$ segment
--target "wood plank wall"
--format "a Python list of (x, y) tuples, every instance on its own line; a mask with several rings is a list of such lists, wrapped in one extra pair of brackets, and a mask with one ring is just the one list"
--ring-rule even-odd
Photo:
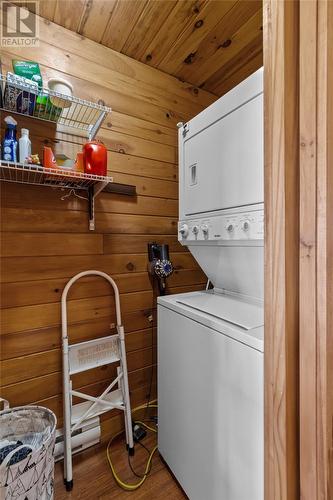
[[(115, 278), (120, 288), (123, 317), (126, 333), (131, 398), (133, 406), (144, 401), (148, 394), (152, 372), (156, 367), (155, 323), (150, 321), (156, 305), (147, 271), (146, 242), (153, 240), (170, 245), (171, 257), (176, 270), (169, 282), (169, 293), (176, 293), (204, 288), (205, 277), (190, 254), (178, 244), (176, 236), (178, 211), (177, 154), (177, 140), (176, 123), (191, 118), (216, 99), (213, 95), (189, 85), (47, 21), (40, 19), (40, 45), (38, 49), (12, 49), (1, 52), (3, 70), (9, 70), (12, 58), (36, 60), (40, 63), (44, 80), (58, 75), (72, 82), (75, 95), (94, 101), (101, 101), (114, 108), (99, 135), (109, 149), (109, 173), (118, 182), (137, 185), (137, 197), (103, 194), (97, 200), (96, 232), (87, 231), (87, 201), (71, 196), (62, 200), (63, 193), (50, 188), (8, 184), (2, 185), (2, 273), (1, 356), (2, 360), (1, 393), (14, 406), (36, 402), (54, 409), (62, 425), (61, 393), (60, 308), (59, 302), (63, 288), (70, 277), (82, 270), (97, 269), (107, 272)], [(83, 280), (70, 292), (69, 315), (71, 341), (76, 342), (107, 334), (114, 321), (113, 302), (106, 283), (93, 278)], [(30, 120), (18, 123), (30, 127), (34, 149), (40, 151), (43, 144), (49, 144), (58, 152), (62, 151), (71, 156), (80, 149), (82, 141), (76, 137), (57, 133), (54, 128), (41, 123), (34, 125)], [(102, 368), (74, 377), (74, 386), (94, 395), (103, 389), (114, 369)], [(106, 414), (103, 423), (104, 432), (108, 434), (121, 424), (119, 418)], [(157, 388), (154, 374), (153, 391)]]

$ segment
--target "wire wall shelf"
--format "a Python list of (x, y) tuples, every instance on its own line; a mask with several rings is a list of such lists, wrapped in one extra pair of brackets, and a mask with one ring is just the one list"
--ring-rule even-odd
[(37, 165), (0, 161), (0, 180), (6, 182), (34, 185), (73, 190), (74, 192), (77, 190), (86, 191), (87, 195), (89, 214), (89, 230), (95, 229), (94, 212), (94, 202), (97, 195), (113, 181), (113, 177), (107, 177), (83, 173), (67, 169), (60, 169), (47, 168)]
[(0, 80), (1, 96), (0, 103), (1, 110), (10, 113), (15, 113), (49, 122), (53, 122), (59, 125), (84, 132), (89, 139), (93, 139), (101, 126), (107, 114), (111, 112), (111, 108), (106, 106), (91, 102), (72, 96), (65, 95), (47, 88), (38, 89), (38, 86), (32, 82), (30, 84), (14, 78), (10, 78), (0, 75)]
[(63, 188), (87, 190), (91, 187), (100, 182), (107, 184), (113, 182), (113, 178), (78, 172), (69, 169), (51, 168), (45, 168), (39, 165), (25, 164), (1, 161), (0, 166), (0, 180), (7, 182), (40, 185)]

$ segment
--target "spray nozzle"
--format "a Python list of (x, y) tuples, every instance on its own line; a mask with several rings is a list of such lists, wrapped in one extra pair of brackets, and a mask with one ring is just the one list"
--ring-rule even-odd
[(17, 126), (17, 121), (11, 116), (6, 116), (4, 120), (5, 121), (7, 125)]

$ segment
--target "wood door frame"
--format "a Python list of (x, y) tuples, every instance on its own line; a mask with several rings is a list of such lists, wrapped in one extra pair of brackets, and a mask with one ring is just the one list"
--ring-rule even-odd
[(298, 248), (299, 204), (298, 103), (298, 63), (298, 35), (299, 17), (298, 2), (288, 2), (272, 0), (264, 0), (264, 54), (265, 152), (264, 157), (265, 167), (265, 364), (265, 500), (294, 500), (299, 498), (298, 449), (298, 321), (298, 284), (299, 276), (298, 269), (299, 253)]
[(322, 0), (300, 3), (300, 204), (300, 418), (300, 483), (302, 500), (328, 500), (333, 498), (332, 470), (333, 464), (333, 242), (330, 229), (333, 222), (333, 44), (333, 6), (331, 1)]
[(265, 132), (265, 500), (333, 500), (333, 240), (329, 232), (333, 220), (333, 2), (326, 0), (290, 1), (264, 0)]

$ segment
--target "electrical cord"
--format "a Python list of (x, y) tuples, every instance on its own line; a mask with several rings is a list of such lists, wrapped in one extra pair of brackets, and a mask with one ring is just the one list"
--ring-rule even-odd
[[(144, 477), (144, 474), (140, 474), (135, 471), (132, 465), (130, 457), (130, 455), (128, 452), (128, 464), (133, 474), (140, 479)], [(137, 441), (137, 442), (142, 448), (143, 447), (148, 454), (149, 457), (151, 451), (140, 441)], [(150, 472), (152, 467), (152, 463), (151, 461), (149, 472), (148, 470), (148, 475)], [(140, 422), (133, 422), (134, 424), (139, 423), (142, 425), (142, 423)], [(154, 429), (150, 428), (153, 432), (157, 432)]]
[[(143, 404), (139, 406), (134, 408), (131, 413), (133, 413), (142, 409), (146, 408), (146, 403)], [(149, 405), (150, 408), (158, 408), (158, 405), (152, 403), (157, 403), (157, 399), (155, 399), (151, 401)]]
[(131, 463), (130, 456), (129, 452), (127, 457), (128, 459), (128, 464), (130, 468), (132, 473), (137, 477), (140, 479), (142, 479), (144, 476), (144, 474), (138, 474), (134, 469)]
[(151, 317), (152, 319), (151, 324), (152, 344), (151, 365), (151, 374), (150, 378), (149, 391), (147, 399), (147, 405), (145, 411), (144, 419), (148, 418), (147, 417), (147, 414), (150, 402), (151, 395), (152, 391), (153, 373), (154, 369), (153, 370), (154, 358), (154, 348), (153, 344), (154, 328), (154, 309), (155, 299), (154, 286), (153, 288), (152, 311)]
[[(138, 444), (145, 449), (148, 454), (152, 453), (151, 452), (151, 450), (149, 450), (141, 441), (138, 441)], [(152, 462), (151, 460), (149, 470), (147, 475), (151, 472), (152, 466)]]
[[(109, 465), (114, 478), (117, 484), (123, 489), (127, 491), (134, 491), (140, 487), (143, 484), (150, 472), (152, 467), (152, 460), (154, 455), (157, 450), (157, 445), (151, 451), (146, 447), (142, 443), (138, 442), (149, 454), (149, 455), (143, 475), (139, 476), (134, 470), (130, 462), (129, 453), (128, 451), (128, 459), (130, 468), (134, 475), (141, 479), (136, 483), (127, 483), (121, 480), (117, 474), (115, 470), (114, 466), (112, 462), (110, 450), (111, 445), (115, 438), (121, 435), (125, 431), (120, 431), (112, 437), (108, 443), (106, 452)], [(139, 423), (152, 432), (157, 433), (157, 430), (149, 426), (140, 420)], [(147, 409), (147, 404), (142, 404), (144, 405), (139, 406), (132, 410), (132, 414), (141, 409)], [(148, 407), (157, 407), (157, 405), (149, 405)], [(156, 399), (150, 402), (155, 403)]]
[[(131, 462), (130, 454), (128, 452), (128, 464), (133, 474), (137, 477), (141, 479), (143, 478), (145, 474), (140, 474), (135, 471), (133, 466)], [(148, 456), (150, 455), (150, 451), (144, 444), (139, 441), (138, 440), (138, 444), (142, 446), (148, 454)], [(147, 474), (149, 474), (151, 470), (152, 466), (152, 462), (151, 461), (149, 470)]]
[(150, 453), (150, 450), (140, 441), (136, 442), (142, 447), (144, 448), (146, 452)]
[(153, 456), (157, 449), (157, 446), (154, 447), (150, 454), (146, 465), (144, 474), (142, 478), (139, 482), (135, 483), (126, 483), (120, 479), (120, 478), (117, 474), (113, 465), (109, 449), (113, 439), (119, 435), (123, 433), (122, 432), (115, 435), (114, 438), (110, 440), (107, 447), (107, 456), (108, 462), (115, 480), (120, 487), (127, 491), (133, 491), (139, 488), (143, 484), (149, 473)]

